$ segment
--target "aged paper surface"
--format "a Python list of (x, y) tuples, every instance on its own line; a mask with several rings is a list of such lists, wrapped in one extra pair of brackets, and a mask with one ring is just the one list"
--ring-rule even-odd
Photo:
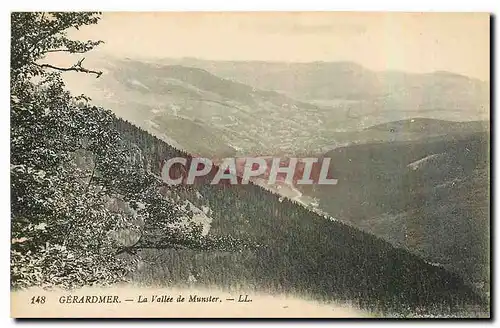
[(17, 318), (56, 317), (257, 318), (394, 318), (490, 318), (490, 16), (486, 13), (227, 12), (197, 13), (193, 12), (15, 13), (11, 17), (11, 316)]

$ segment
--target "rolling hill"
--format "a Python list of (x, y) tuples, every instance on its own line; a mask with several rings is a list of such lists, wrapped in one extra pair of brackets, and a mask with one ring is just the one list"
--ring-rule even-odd
[(331, 100), (339, 99), (356, 100), (367, 99), (375, 97), (381, 93), (382, 89), (375, 74), (366, 70), (360, 65), (349, 62), (343, 62), (327, 63), (323, 62), (301, 63), (260, 62), (250, 61), (246, 62), (228, 61), (206, 61), (193, 58), (168, 59), (164, 63), (178, 63), (185, 66), (200, 67), (221, 77), (231, 79), (266, 90), (275, 90), (302, 99), (314, 100), (318, 99)]
[[(68, 76), (68, 86), (76, 93), (87, 93), (95, 103), (111, 109), (120, 116), (156, 133), (163, 134), (163, 138), (181, 148), (201, 154), (219, 157), (234, 153), (246, 155), (267, 154), (283, 155), (316, 154), (353, 142), (415, 139), (426, 134), (408, 132), (397, 134), (381, 131), (363, 132), (371, 126), (394, 121), (421, 118), (457, 121), (476, 121), (489, 119), (489, 86), (483, 82), (442, 72), (432, 74), (376, 73), (351, 63), (301, 63), (291, 64), (243, 62), (215, 62), (195, 60), (168, 60), (152, 62), (103, 57), (88, 64), (104, 71), (101, 78), (91, 80), (87, 85)], [(190, 138), (185, 135), (189, 131), (205, 134), (205, 138)], [(322, 90), (330, 90), (327, 96), (318, 95)], [(303, 93), (312, 94), (302, 98)], [(290, 83), (293, 87), (285, 88)], [(437, 134), (439, 130), (430, 132)]]
[[(266, 90), (274, 90), (304, 101), (342, 107), (346, 105), (355, 106), (350, 113), (357, 116), (369, 114), (373, 116), (381, 115), (389, 121), (425, 115), (425, 117), (459, 121), (487, 119), (489, 110), (489, 83), (446, 71), (439, 71), (423, 74), (417, 74), (395, 71), (373, 71), (352, 62), (315, 62), (301, 63), (267, 62), (210, 61), (190, 58), (164, 60), (163, 63), (175, 63), (186, 66), (203, 68), (216, 75)], [(406, 112), (408, 116), (398, 117), (398, 112)]]
[(338, 148), (324, 155), (331, 158), (331, 172), (339, 181), (336, 186), (299, 186), (302, 192), (318, 199), (320, 208), (340, 220), (391, 242), (394, 246), (406, 248), (424, 257), (430, 262), (458, 273), (485, 293), (489, 293), (489, 190), (489, 133), (463, 133), (411, 141), (356, 145)]

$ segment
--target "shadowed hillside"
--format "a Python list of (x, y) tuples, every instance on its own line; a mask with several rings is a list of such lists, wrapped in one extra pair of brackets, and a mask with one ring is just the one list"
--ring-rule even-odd
[[(245, 240), (255, 247), (241, 251), (150, 250), (143, 253), (148, 259), (154, 259), (153, 266), (145, 266), (135, 279), (146, 284), (168, 284), (185, 283), (187, 276), (194, 271), (199, 283), (230, 288), (253, 288), (269, 292), (273, 291), (298, 294), (322, 300), (351, 301), (363, 308), (375, 311), (408, 313), (416, 311), (437, 312), (463, 309), (463, 305), (483, 304), (481, 300), (472, 289), (464, 285), (461, 279), (441, 268), (428, 264), (420, 258), (406, 251), (395, 248), (383, 240), (336, 221), (315, 213), (295, 203), (271, 193), (255, 185), (212, 185), (201, 182), (193, 186), (177, 186), (176, 193), (199, 207), (208, 206), (211, 210), (211, 222), (209, 236), (230, 236), (239, 240)], [(138, 144), (152, 169), (156, 160), (165, 156), (184, 156), (190, 158), (186, 153), (175, 150), (160, 140), (119, 119), (118, 128), (129, 141)]]
[[(358, 145), (339, 148), (324, 155), (332, 159), (330, 170), (339, 181), (336, 186), (325, 186), (301, 187), (303, 192), (319, 199), (319, 207), (340, 220), (383, 238), (398, 247), (403, 247), (422, 256), (435, 265), (445, 267), (462, 275), (471, 284), (489, 294), (489, 192), (486, 187), (489, 183), (489, 133), (464, 133), (413, 141)], [(397, 129), (404, 122), (394, 122), (374, 129)], [(457, 127), (464, 126), (456, 122)]]

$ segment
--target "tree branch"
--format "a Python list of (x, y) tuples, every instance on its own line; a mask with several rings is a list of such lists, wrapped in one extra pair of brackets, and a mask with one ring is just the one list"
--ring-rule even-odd
[(142, 232), (139, 238), (133, 245), (121, 247), (120, 249), (115, 252), (115, 255), (118, 255), (123, 253), (134, 254), (137, 250), (143, 248), (138, 246), (142, 241), (144, 235)]
[(82, 66), (82, 63), (85, 58), (83, 58), (80, 60), (74, 65), (70, 67), (60, 67), (49, 64), (44, 64), (32, 63), (35, 65), (41, 68), (48, 68), (61, 71), (70, 71), (81, 72), (85, 73), (96, 74), (98, 79), (102, 74), (102, 71), (96, 71), (87, 69)]
[(85, 53), (88, 51), (84, 50), (80, 51), (67, 49), (53, 49), (45, 51), (48, 53), (62, 52), (77, 53)]
[(85, 193), (87, 193), (94, 177), (97, 164), (95, 161), (94, 164), (91, 176), (85, 189)]

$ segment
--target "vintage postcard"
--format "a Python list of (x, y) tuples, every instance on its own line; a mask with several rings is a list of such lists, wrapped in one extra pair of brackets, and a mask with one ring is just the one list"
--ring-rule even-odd
[(17, 318), (427, 318), (490, 318), (490, 14), (482, 13), (299, 12), (11, 12), (10, 110), (11, 248), (11, 316)]

